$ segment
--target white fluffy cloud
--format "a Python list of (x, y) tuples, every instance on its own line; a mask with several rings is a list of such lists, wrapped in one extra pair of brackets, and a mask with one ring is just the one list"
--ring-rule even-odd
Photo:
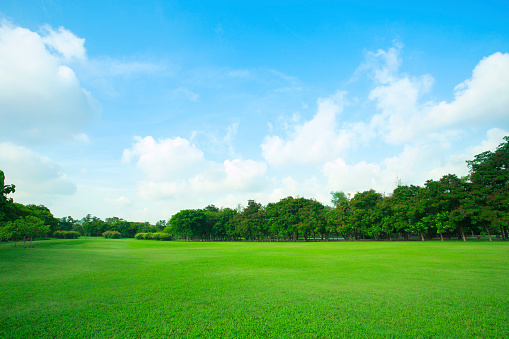
[(212, 197), (229, 192), (236, 192), (255, 191), (264, 185), (267, 167), (265, 163), (251, 160), (227, 159), (222, 163), (204, 160), (204, 153), (186, 139), (180, 138), (155, 140), (150, 136), (144, 138), (136, 137), (132, 149), (125, 149), (123, 155), (123, 161), (127, 163), (136, 158), (137, 167), (141, 169), (145, 176), (144, 180), (139, 181), (138, 189), (142, 198), (149, 200), (184, 198), (188, 199), (194, 195), (205, 195)]
[(52, 49), (62, 56), (67, 61), (75, 61), (73, 60), (84, 61), (86, 58), (86, 51), (84, 45), (85, 39), (77, 37), (70, 31), (61, 26), (55, 31), (50, 25), (44, 25), (41, 29), (43, 34), (42, 40), (44, 44)]
[(128, 149), (124, 150), (122, 158), (124, 162), (130, 162), (132, 158), (137, 158), (137, 165), (147, 176), (149, 180), (158, 181), (169, 181), (184, 174), (188, 174), (190, 169), (204, 161), (204, 153), (186, 139), (178, 137), (171, 139), (162, 139), (158, 141), (154, 140), (150, 135), (144, 138), (136, 137), (132, 149)]
[(441, 102), (430, 110), (427, 119), (432, 126), (441, 127), (462, 127), (466, 124), (476, 124), (495, 123), (504, 121), (507, 123), (509, 115), (509, 53), (502, 53), (498, 52), (482, 59), (473, 70), (471, 78), (456, 86), (454, 94), (454, 99), (451, 103), (445, 102)]
[(509, 133), (499, 128), (495, 128), (487, 131), (485, 139), (478, 145), (457, 151), (457, 153), (453, 153), (448, 145), (435, 141), (420, 145), (405, 146), (402, 152), (394, 156), (378, 161), (369, 162), (363, 161), (349, 165), (341, 158), (324, 164), (323, 171), (332, 190), (339, 190), (351, 193), (372, 189), (381, 192), (389, 193), (393, 191), (398, 181), (407, 184), (423, 185), (428, 179), (437, 180), (447, 174), (455, 174), (459, 176), (468, 175), (467, 160), (472, 160), (474, 156), (488, 150), (493, 150), (503, 141), (503, 137)]
[(322, 98), (318, 100), (318, 110), (314, 117), (310, 120), (302, 124), (296, 124), (287, 141), (279, 136), (267, 136), (261, 146), (264, 158), (271, 164), (278, 166), (284, 165), (292, 163), (303, 164), (309, 163), (318, 164), (330, 159), (336, 157), (351, 146), (352, 138), (359, 131), (354, 128), (347, 130), (338, 130), (337, 125), (337, 117), (343, 110), (343, 100), (344, 92), (339, 92), (328, 98)]
[[(346, 93), (342, 91), (330, 98), (319, 100), (317, 112), (313, 118), (306, 122), (290, 121), (291, 133), (286, 137), (275, 135), (266, 137), (261, 146), (263, 155), (269, 164), (278, 166), (288, 164), (313, 164), (321, 166), (327, 184), (314, 186), (317, 191), (325, 191), (325, 185), (331, 190), (340, 190), (352, 193), (373, 188), (381, 192), (391, 193), (399, 179), (405, 184), (422, 185), (427, 179), (437, 179), (448, 173), (467, 175), (466, 161), (484, 150), (494, 148), (503, 141), (504, 130), (499, 128), (488, 130), (484, 141), (481, 146), (462, 148), (461, 144), (470, 145), (465, 140), (470, 132), (464, 127), (483, 126), (507, 126), (509, 113), (509, 54), (496, 53), (481, 60), (472, 72), (472, 77), (456, 87), (454, 101), (437, 103), (425, 98), (434, 84), (433, 76), (427, 74), (415, 77), (399, 72), (401, 62), (400, 55), (401, 45), (397, 45), (385, 51), (369, 52), (359, 70), (370, 75), (374, 85), (364, 100), (356, 98), (361, 109), (370, 109), (366, 103), (374, 103), (373, 112), (363, 112), (367, 120), (347, 121), (339, 116), (352, 116), (348, 110), (352, 105), (344, 106), (343, 101), (350, 102)], [(293, 192), (306, 189), (289, 175), (274, 191), (277, 196), (278, 191)]]
[(22, 143), (49, 140), (57, 138), (71, 138), (75, 135), (81, 133), (82, 128), (100, 112), (100, 107), (98, 103), (88, 91), (82, 88), (79, 81), (71, 68), (63, 63), (63, 59), (84, 58), (83, 41), (61, 27), (57, 32), (48, 27), (45, 28), (47, 35), (43, 36), (24, 28), (16, 27), (5, 21), (0, 24), (0, 118), (3, 123), (1, 138), (5, 140), (16, 141)]
[(454, 99), (450, 102), (443, 101), (439, 103), (422, 100), (423, 96), (429, 92), (434, 82), (432, 75), (425, 75), (414, 77), (398, 73), (399, 61), (399, 48), (390, 48), (387, 52), (381, 51), (371, 54), (368, 62), (362, 67), (373, 72), (376, 86), (370, 93), (368, 99), (375, 102), (378, 112), (372, 116), (369, 127), (387, 143), (403, 145), (418, 139), (425, 140), (430, 137), (440, 137), (452, 131), (476, 124), (480, 125), (507, 124), (509, 113), (509, 80), (509, 54), (497, 52), (481, 60), (473, 70), (471, 78), (457, 85), (454, 91)]
[(71, 183), (61, 168), (50, 159), (40, 155), (24, 147), (14, 145), (10, 143), (5, 142), (0, 144), (0, 164), (6, 176), (7, 183), (16, 185), (16, 200), (32, 196), (37, 196), (64, 195), (73, 194), (76, 190), (75, 184)]

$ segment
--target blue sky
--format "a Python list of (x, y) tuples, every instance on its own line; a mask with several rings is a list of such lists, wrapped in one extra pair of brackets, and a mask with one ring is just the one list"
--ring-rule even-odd
[(0, 119), (4, 122), (0, 135), (0, 167), (6, 174), (7, 182), (17, 185), (14, 201), (47, 205), (57, 217), (69, 215), (79, 219), (89, 213), (103, 218), (117, 216), (131, 220), (156, 222), (186, 208), (202, 208), (211, 203), (223, 208), (246, 204), (249, 198), (265, 203), (291, 195), (313, 198), (330, 205), (330, 191), (356, 192), (373, 188), (382, 193), (391, 193), (397, 182), (419, 185), (448, 173), (467, 175), (466, 161), (482, 151), (495, 148), (509, 132), (509, 4), (505, 1), (378, 2), (354, 1), (259, 1), (248, 4), (225, 1), (204, 2), (186, 1), (3, 1), (0, 5)]

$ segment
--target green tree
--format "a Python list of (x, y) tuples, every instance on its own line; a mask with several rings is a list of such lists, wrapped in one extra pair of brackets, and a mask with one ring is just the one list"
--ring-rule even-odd
[(33, 216), (27, 216), (25, 218), (26, 236), (30, 241), (30, 247), (34, 248), (34, 246), (32, 240), (36, 237), (44, 236), (48, 234), (50, 231), (50, 226), (44, 224), (44, 221), (37, 217)]
[(475, 156), (473, 160), (467, 162), (470, 172), (470, 178), (472, 185), (473, 197), (477, 206), (481, 207), (477, 212), (477, 220), (484, 225), (485, 229), (489, 233), (490, 226), (495, 227), (499, 229), (503, 239), (508, 238), (509, 210), (509, 136), (504, 136), (504, 142), (500, 144), (494, 152), (488, 151), (482, 153)]
[(326, 213), (327, 226), (326, 226), (328, 234), (341, 234), (345, 241), (348, 240), (348, 237), (353, 229), (351, 222), (351, 209), (349, 200), (340, 204), (340, 205)]
[(92, 218), (87, 218), (84, 220), (91, 220), (84, 223), (83, 226), (84, 231), (87, 236), (102, 236), (102, 232), (106, 231), (107, 225), (107, 223), (96, 217), (90, 217)]
[(316, 233), (320, 234), (322, 240), (324, 234), (326, 231), (326, 220), (325, 216), (326, 212), (324, 205), (317, 201), (312, 199), (302, 199), (300, 207), (298, 213), (298, 219), (299, 221), (298, 228), (307, 241), (311, 234), (314, 240), (316, 240)]
[(70, 231), (73, 230), (73, 227), (76, 222), (71, 216), (66, 216), (68, 217), (63, 217), (59, 219), (58, 230), (66, 231)]
[(349, 201), (349, 194), (347, 194), (341, 191), (335, 191), (337, 192), (332, 191), (334, 192), (330, 192), (332, 196), (331, 202), (332, 201), (334, 207), (339, 207), (341, 204)]
[(350, 201), (350, 205), (352, 210), (350, 220), (357, 240), (359, 236), (374, 236), (376, 240), (379, 240), (380, 226), (380, 222), (375, 209), (379, 201), (382, 200), (382, 195), (372, 189), (370, 190), (356, 193)]
[(10, 203), (12, 203), (12, 198), (7, 198), (7, 195), (15, 192), (15, 185), (11, 184), (12, 185), (5, 185), (5, 177), (4, 173), (1, 169), (0, 172), (0, 221), (4, 220), (6, 206)]
[[(44, 225), (44, 221), (34, 216), (29, 215), (25, 217), (21, 217), (14, 221), (10, 221), (4, 224), (0, 229), (0, 237), (4, 239), (9, 240), (14, 242), (14, 247), (16, 247), (16, 241), (22, 239), (24, 244), (24, 248), (26, 248), (26, 241), (29, 240), (29, 247), (33, 248), (33, 238), (46, 235), (49, 231), (49, 226)], [(12, 248), (12, 242), (11, 245)]]
[[(468, 205), (463, 204), (463, 201), (468, 198), (469, 184), (465, 181), (452, 174), (444, 175), (439, 181), (428, 180), (425, 185), (427, 190), (427, 194), (420, 204), (425, 206), (424, 210), (428, 216), (440, 213), (448, 213), (449, 220), (453, 222), (460, 237), (466, 242), (465, 229), (471, 226), (472, 210), (468, 208)], [(426, 218), (427, 221), (432, 219)]]
[(172, 216), (169, 222), (169, 226), (165, 227), (165, 232), (184, 238), (188, 241), (199, 237), (203, 236), (205, 232), (205, 228), (204, 225), (206, 221), (205, 214), (204, 210), (196, 210), (188, 209), (186, 210), (182, 210), (176, 214)]
[(253, 200), (249, 200), (248, 205), (244, 208), (242, 212), (236, 216), (236, 231), (239, 235), (245, 239), (249, 240), (260, 239), (266, 235), (267, 231), (265, 221), (265, 211), (262, 205), (258, 203)]
[(25, 206), (30, 211), (30, 215), (32, 215), (42, 220), (43, 220), (44, 224), (48, 226), (49, 226), (49, 233), (53, 234), (54, 231), (56, 231), (59, 225), (60, 220), (54, 217), (50, 210), (50, 209), (43, 205), (38, 205), (30, 204)]

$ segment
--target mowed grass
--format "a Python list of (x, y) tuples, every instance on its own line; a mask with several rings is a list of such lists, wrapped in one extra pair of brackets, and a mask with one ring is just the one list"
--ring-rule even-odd
[(505, 242), (323, 242), (317, 243), (171, 242), (82, 238), (77, 240), (49, 240), (35, 242), (36, 249), (10, 249), (8, 244), (0, 244), (0, 338), (12, 338), (305, 338), (509, 338), (509, 243)]

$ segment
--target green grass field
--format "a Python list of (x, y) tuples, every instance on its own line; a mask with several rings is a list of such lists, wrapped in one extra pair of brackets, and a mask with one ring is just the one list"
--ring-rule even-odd
[(209, 338), (509, 338), (509, 242), (351, 242), (307, 243), (230, 243), (141, 241), (129, 239), (113, 240), (98, 238), (81, 238), (77, 240), (48, 240), (35, 242), (36, 249), (10, 249), (7, 243), (0, 244), (0, 283), (1, 289), (0, 338), (147, 338), (176, 337)]

